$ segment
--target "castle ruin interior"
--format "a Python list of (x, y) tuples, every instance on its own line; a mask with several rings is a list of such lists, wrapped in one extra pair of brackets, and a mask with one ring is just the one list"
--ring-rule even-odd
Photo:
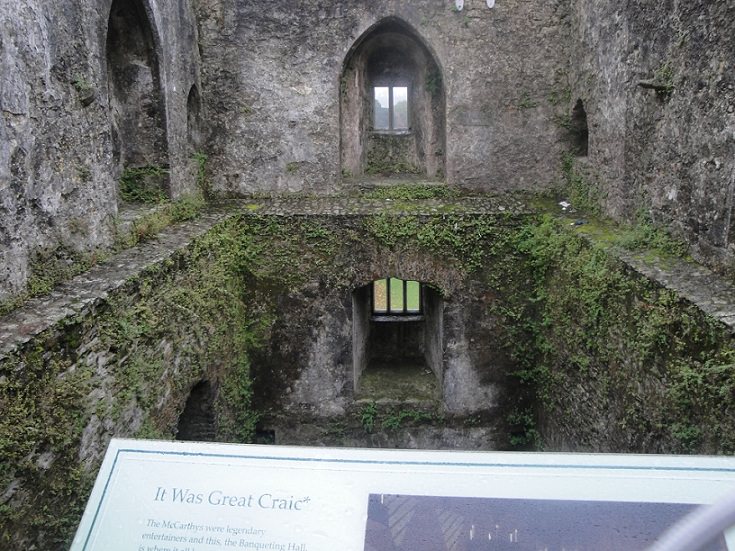
[(331, 0), (0, 0), (0, 8), (0, 482), (0, 548), (64, 550), (72, 537), (110, 437), (121, 437), (311, 445), (456, 449), (728, 454), (735, 452), (735, 203), (735, 2), (728, 0), (663, 1), (561, 0)]

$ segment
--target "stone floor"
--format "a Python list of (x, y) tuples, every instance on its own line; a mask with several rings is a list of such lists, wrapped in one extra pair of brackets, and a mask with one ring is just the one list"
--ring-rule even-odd
[(440, 398), (440, 392), (436, 376), (426, 365), (423, 359), (418, 359), (391, 363), (376, 361), (371, 362), (361, 376), (356, 397), (356, 402), (365, 401), (375, 402), (379, 404), (406, 404), (430, 406)]

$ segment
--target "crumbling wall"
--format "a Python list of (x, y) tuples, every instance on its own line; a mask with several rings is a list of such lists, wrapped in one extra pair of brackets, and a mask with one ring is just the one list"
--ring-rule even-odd
[[(629, 268), (606, 249), (590, 245), (564, 222), (536, 218), (517, 203), (485, 203), (485, 213), (465, 212), (459, 202), (449, 212), (387, 211), (381, 202), (372, 214), (294, 216), (275, 206), (270, 214), (260, 202), (232, 215), (207, 214), (84, 274), (61, 290), (3, 319), (0, 364), (0, 507), (0, 543), (11, 548), (63, 549), (71, 536), (107, 442), (114, 436), (174, 438), (193, 387), (205, 380), (211, 384), (215, 439), (247, 443), (254, 437), (259, 412), (264, 433), (274, 429), (276, 442), (363, 446), (464, 447), (475, 449), (535, 448), (627, 452), (732, 452), (735, 442), (731, 411), (733, 371), (732, 335), (695, 306)], [(386, 275), (428, 283), (441, 298), (432, 305), (436, 341), (427, 346), (442, 398), (426, 407), (400, 403), (385, 406), (355, 394), (353, 292)]]
[[(242, 324), (248, 316), (243, 300), (241, 280), (232, 266), (235, 261), (221, 245), (228, 232), (226, 223), (205, 236), (194, 239), (184, 231), (167, 235), (160, 244), (149, 244), (122, 254), (117, 263), (97, 267), (68, 286), (65, 291), (34, 302), (2, 321), (3, 340), (0, 359), (0, 490), (0, 547), (11, 549), (67, 550), (110, 437), (175, 438), (178, 422), (192, 388), (203, 379), (212, 385), (217, 438), (227, 441), (248, 441), (254, 429), (255, 417), (249, 404), (251, 389), (247, 349), (258, 344), (259, 324)], [(200, 223), (211, 226), (217, 216)], [(199, 226), (192, 224), (194, 236)]]
[[(467, 302), (468, 282), (477, 275), (497, 229), (495, 214), (477, 222), (472, 215), (436, 216), (421, 221), (418, 216), (309, 217), (259, 216), (246, 211), (210, 226), (222, 216), (206, 214), (202, 222), (189, 223), (195, 237), (177, 238), (187, 227), (169, 230), (158, 242), (139, 247), (71, 282), (64, 291), (34, 302), (2, 321), (4, 339), (0, 364), (0, 492), (3, 500), (0, 540), (6, 547), (64, 549), (80, 513), (110, 437), (174, 438), (192, 388), (206, 380), (211, 385), (216, 439), (247, 443), (255, 432), (256, 408), (267, 414), (282, 414), (287, 423), (306, 426), (291, 435), (298, 442), (312, 428), (343, 422), (355, 424), (358, 432), (340, 441), (379, 445), (450, 445), (459, 441), (478, 447), (504, 446), (501, 398), (513, 383), (493, 370), (507, 368), (491, 362), (476, 365), (475, 343), (496, 339), (498, 318), (481, 307), (472, 310), (477, 326), (461, 315)], [(373, 439), (356, 418), (352, 359), (352, 293), (377, 277), (382, 272), (408, 279), (432, 281), (444, 292), (443, 303), (454, 304), (448, 344), (453, 350), (439, 366), (451, 375), (452, 385), (445, 385), (446, 404), (426, 413), (395, 411), (375, 429), (383, 434)], [(463, 422), (469, 414), (492, 411), (499, 413), (481, 427)], [(396, 430), (414, 418), (430, 427), (403, 434)], [(442, 418), (445, 414), (458, 418), (458, 426)]]
[[(705, 277), (701, 269), (683, 264), (673, 269), (666, 287), (643, 274), (665, 272), (659, 268), (673, 262), (652, 250), (646, 256), (652, 260), (622, 262), (603, 239), (584, 238), (565, 223), (549, 218), (529, 227), (518, 244), (525, 255), (509, 268), (518, 274), (516, 292), (502, 297), (500, 314), (507, 320), (500, 326), (507, 330), (507, 350), (518, 363), (517, 375), (533, 396), (512, 416), (518, 425), (518, 442), (525, 438), (550, 451), (649, 453), (678, 453), (731, 454), (735, 448), (735, 427), (732, 422), (732, 397), (735, 390), (735, 342), (731, 326), (725, 324), (727, 309), (716, 318), (709, 316), (676, 288)], [(707, 291), (695, 291), (696, 300), (706, 303)], [(638, 264), (654, 266), (646, 269), (635, 268)]]
[(647, 219), (667, 227), (690, 243), (695, 257), (715, 265), (732, 267), (732, 215), (735, 180), (735, 82), (735, 9), (731, 2), (633, 2), (624, 6), (619, 3), (601, 0), (573, 2), (573, 43), (570, 49), (570, 92), (585, 101), (590, 129), (589, 163), (593, 173), (590, 184), (598, 186), (605, 212), (619, 219)]
[[(100, 2), (88, 0), (70, 5), (63, 1), (25, 0), (19, 3), (3, 2), (0, 6), (0, 193), (0, 301), (23, 291), (32, 272), (42, 270), (44, 266), (33, 266), (34, 260), (56, 252), (66, 261), (73, 262), (79, 254), (112, 244), (119, 205), (118, 186), (119, 169), (114, 166), (105, 47), (111, 0)], [(162, 93), (165, 111), (168, 159), (171, 179), (171, 196), (175, 198), (193, 190), (196, 170), (187, 141), (186, 111), (187, 95), (192, 84), (198, 81), (198, 56), (194, 15), (187, 3), (167, 0), (145, 0), (144, 4), (157, 37)]]

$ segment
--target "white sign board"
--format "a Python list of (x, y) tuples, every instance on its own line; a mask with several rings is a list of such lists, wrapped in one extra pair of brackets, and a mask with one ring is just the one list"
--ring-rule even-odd
[[(188, 551), (248, 550), (307, 551), (407, 551), (492, 549), (488, 541), (503, 542), (515, 549), (645, 549), (668, 527), (700, 504), (710, 503), (735, 490), (735, 459), (718, 457), (449, 452), (309, 448), (112, 440), (72, 546), (72, 551)], [(724, 537), (709, 549), (728, 550)]]

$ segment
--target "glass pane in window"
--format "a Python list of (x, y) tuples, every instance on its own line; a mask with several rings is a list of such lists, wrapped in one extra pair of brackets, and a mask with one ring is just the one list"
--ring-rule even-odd
[(407, 87), (393, 87), (393, 107), (394, 111), (393, 116), (393, 129), (400, 130), (408, 129), (408, 91)]
[(420, 312), (420, 283), (416, 281), (406, 281), (406, 302), (407, 306), (406, 308), (407, 312), (415, 313)]
[(393, 313), (404, 313), (403, 294), (403, 281), (396, 278), (390, 278), (390, 311)]
[(383, 279), (373, 282), (373, 311), (379, 313), (387, 313), (388, 308), (387, 297), (387, 279)]
[(389, 129), (389, 87), (375, 87), (374, 92), (374, 129)]

